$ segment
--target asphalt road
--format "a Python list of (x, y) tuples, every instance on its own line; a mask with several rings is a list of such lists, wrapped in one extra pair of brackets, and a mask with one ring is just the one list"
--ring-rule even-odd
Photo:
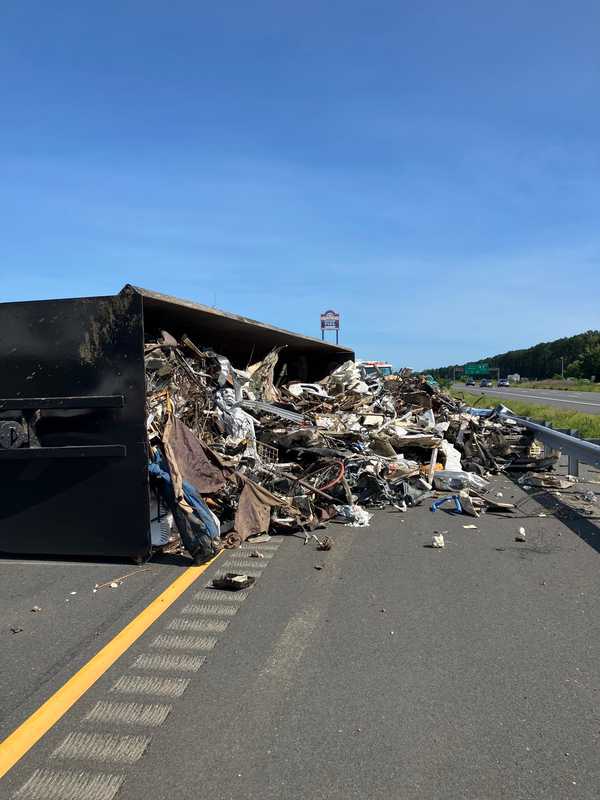
[(600, 393), (588, 392), (572, 392), (559, 390), (535, 389), (523, 389), (513, 386), (507, 388), (499, 387), (488, 388), (472, 387), (466, 387), (461, 382), (453, 385), (454, 389), (462, 390), (475, 394), (487, 394), (501, 399), (504, 404), (509, 407), (511, 399), (520, 399), (533, 404), (550, 406), (569, 411), (591, 414), (600, 414)]
[[(516, 519), (489, 515), (476, 520), (421, 508), (406, 513), (380, 513), (366, 530), (330, 525), (335, 547), (324, 553), (294, 537), (261, 546), (266, 558), (249, 559), (249, 549), (225, 555), (142, 637), (0, 783), (0, 797), (151, 800), (166, 798), (331, 799), (467, 800), (597, 798), (600, 781), (600, 585), (598, 577), (600, 543), (590, 534), (586, 541), (544, 509), (527, 498)], [(203, 588), (218, 571), (249, 569), (257, 575), (256, 585), (242, 597)], [(39, 653), (66, 634), (62, 623), (32, 631)], [(524, 499), (522, 491), (503, 479), (496, 488), (507, 498)], [(447, 531), (445, 550), (428, 548), (433, 529)], [(22, 660), (12, 668), (9, 654), (3, 673), (4, 686), (23, 670)], [(519, 524), (527, 529), (526, 544), (513, 541)], [(15, 647), (20, 634), (9, 635), (3, 649)], [(20, 604), (25, 620), (32, 597)], [(102, 601), (119, 602), (116, 589)], [(120, 610), (124, 625), (134, 609)], [(39, 679), (36, 674), (27, 684), (34, 691)], [(87, 619), (90, 636), (98, 620)], [(59, 681), (47, 680), (46, 693)]]
[[(0, 740), (4, 737), (92, 656), (179, 574), (186, 561), (174, 556), (160, 563), (137, 567), (128, 562), (107, 563), (48, 560), (0, 558), (0, 584), (2, 588), (2, 605), (0, 629), (0, 675), (3, 679), (0, 703)], [(129, 575), (116, 590), (104, 585), (94, 593), (94, 585), (108, 583), (125, 575)]]

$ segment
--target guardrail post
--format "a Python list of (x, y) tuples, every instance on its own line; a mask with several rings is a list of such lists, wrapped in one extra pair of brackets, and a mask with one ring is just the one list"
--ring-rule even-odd
[[(552, 457), (555, 453), (560, 452), (553, 448), (548, 444), (544, 441), (544, 457)], [(543, 421), (541, 424), (550, 429), (553, 429), (553, 424), (547, 421)]]
[[(577, 457), (572, 454), (568, 454), (568, 474), (579, 478), (579, 461)], [(569, 435), (580, 439), (578, 430), (574, 429), (570, 429), (568, 432)]]

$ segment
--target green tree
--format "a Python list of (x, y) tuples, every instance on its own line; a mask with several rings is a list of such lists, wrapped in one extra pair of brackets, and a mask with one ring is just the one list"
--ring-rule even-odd
[(578, 379), (583, 377), (582, 366), (581, 359), (576, 359), (569, 363), (565, 369), (565, 376)]
[(600, 380), (600, 344), (596, 344), (587, 348), (581, 356), (581, 362), (583, 375), (587, 378), (594, 376), (596, 380)]

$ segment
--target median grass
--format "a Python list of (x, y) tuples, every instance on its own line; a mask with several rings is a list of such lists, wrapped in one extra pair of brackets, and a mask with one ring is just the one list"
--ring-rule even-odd
[(533, 381), (528, 381), (517, 384), (517, 388), (544, 389), (549, 389), (565, 391), (590, 392), (600, 392), (600, 383), (581, 382), (573, 381), (567, 381), (552, 379), (547, 380)]
[(535, 404), (513, 398), (502, 397), (489, 394), (479, 395), (452, 389), (451, 394), (469, 405), (484, 408), (488, 408), (501, 403), (508, 406), (514, 413), (521, 416), (530, 417), (535, 420), (542, 420), (550, 423), (556, 428), (576, 429), (583, 438), (600, 438), (600, 415), (590, 415), (576, 412), (566, 411), (542, 404)]

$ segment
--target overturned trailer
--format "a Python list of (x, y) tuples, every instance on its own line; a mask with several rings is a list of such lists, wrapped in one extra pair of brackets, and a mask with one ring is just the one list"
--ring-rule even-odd
[(147, 335), (166, 330), (176, 337), (186, 335), (200, 346), (208, 345), (240, 368), (265, 357), (273, 348), (283, 346), (278, 363), (290, 380), (315, 381), (354, 355), (352, 351), (216, 309), (127, 285), (115, 296), (8, 303), (0, 304), (0, 479), (3, 489), (0, 511), (0, 553), (75, 556), (130, 557), (141, 562), (151, 551), (148, 476), (148, 453), (144, 343)]

